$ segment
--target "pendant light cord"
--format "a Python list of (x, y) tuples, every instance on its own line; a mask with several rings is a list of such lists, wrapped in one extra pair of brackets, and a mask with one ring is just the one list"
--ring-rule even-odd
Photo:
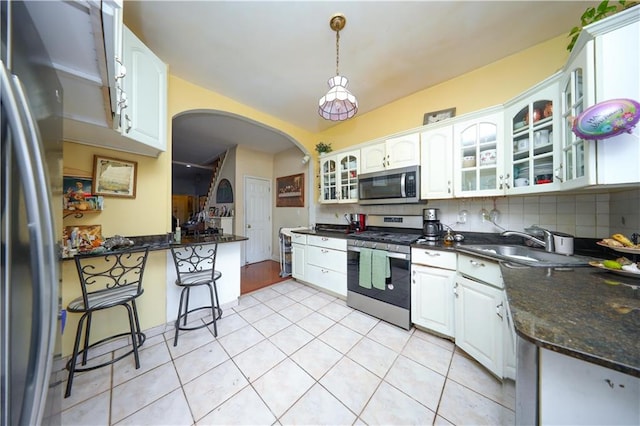
[(337, 30), (336, 31), (336, 75), (339, 75), (339, 32), (341, 31)]

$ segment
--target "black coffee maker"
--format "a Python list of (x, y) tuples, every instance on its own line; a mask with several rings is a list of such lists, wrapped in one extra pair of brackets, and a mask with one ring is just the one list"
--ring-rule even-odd
[(427, 208), (423, 210), (423, 234), (424, 238), (428, 241), (437, 241), (441, 238), (443, 227), (439, 219), (440, 210), (436, 208)]

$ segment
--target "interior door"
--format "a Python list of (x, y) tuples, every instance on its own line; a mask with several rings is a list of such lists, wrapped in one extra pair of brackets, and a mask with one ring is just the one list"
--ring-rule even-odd
[(244, 184), (245, 192), (244, 207), (244, 225), (245, 231), (244, 235), (249, 239), (246, 241), (245, 260), (245, 265), (271, 259), (272, 224), (271, 213), (271, 182), (266, 179), (249, 177), (245, 177)]

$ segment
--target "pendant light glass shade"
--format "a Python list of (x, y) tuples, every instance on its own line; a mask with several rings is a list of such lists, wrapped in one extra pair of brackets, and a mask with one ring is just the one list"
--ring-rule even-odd
[(340, 121), (348, 119), (354, 116), (358, 110), (358, 102), (354, 95), (347, 89), (348, 79), (343, 76), (336, 75), (328, 80), (328, 84), (330, 89), (319, 101), (319, 114), (325, 119), (333, 121)]
[(328, 84), (330, 88), (326, 95), (320, 98), (318, 113), (325, 119), (333, 121), (341, 121), (346, 120), (354, 116), (358, 110), (358, 102), (354, 95), (347, 89), (348, 80), (345, 76), (340, 76), (339, 69), (339, 34), (346, 24), (346, 19), (344, 15), (337, 13), (332, 16), (330, 20), (330, 28), (336, 32), (336, 75), (328, 80)]

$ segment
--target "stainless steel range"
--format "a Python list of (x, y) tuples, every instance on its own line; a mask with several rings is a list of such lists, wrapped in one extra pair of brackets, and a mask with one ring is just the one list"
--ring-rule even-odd
[(411, 326), (410, 311), (411, 302), (410, 269), (410, 245), (422, 237), (422, 216), (386, 216), (368, 215), (367, 220), (367, 231), (350, 235), (347, 242), (348, 265), (347, 284), (347, 305), (356, 309), (408, 330)]

